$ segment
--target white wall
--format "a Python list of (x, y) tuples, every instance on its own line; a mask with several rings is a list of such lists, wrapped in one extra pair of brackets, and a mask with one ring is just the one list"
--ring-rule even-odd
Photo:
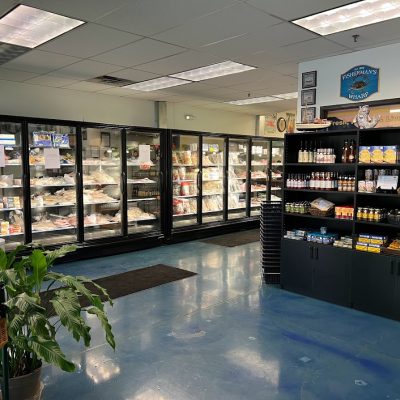
[[(254, 135), (256, 119), (255, 115), (231, 112), (222, 110), (187, 106), (182, 103), (168, 103), (167, 109), (168, 127), (174, 129), (178, 129), (199, 131), (219, 133), (241, 134), (248, 135)], [(191, 120), (185, 120), (184, 115), (193, 115), (195, 118)]]
[[(400, 98), (399, 86), (400, 88), (400, 43), (346, 54), (302, 63), (299, 66), (299, 94), (301, 94), (301, 73), (316, 70), (317, 72), (317, 116), (319, 116), (319, 106), (342, 104), (358, 104), (340, 96), (340, 76), (354, 66), (365, 64), (380, 69), (380, 75), (379, 92), (367, 98), (365, 102), (385, 99)], [(298, 103), (298, 115), (301, 115), (300, 111), (301, 105), (301, 96), (299, 95)]]
[(128, 125), (155, 126), (155, 113), (153, 101), (139, 100), (114, 96), (55, 88), (37, 86), (14, 82), (0, 81), (0, 114), (58, 119)]

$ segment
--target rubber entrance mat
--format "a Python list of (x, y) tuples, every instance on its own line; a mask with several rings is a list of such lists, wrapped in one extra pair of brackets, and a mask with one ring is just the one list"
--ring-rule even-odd
[(234, 247), (254, 242), (260, 241), (260, 233), (259, 229), (252, 229), (254, 230), (240, 231), (233, 233), (218, 236), (201, 240), (201, 242), (228, 247)]
[[(94, 280), (94, 282), (106, 289), (110, 297), (114, 299), (128, 295), (137, 292), (196, 275), (196, 273), (189, 271), (161, 264), (156, 265), (131, 271)], [(45, 307), (53, 314), (50, 310), (52, 307), (48, 305), (47, 299), (52, 297), (50, 296), (52, 291), (42, 294), (42, 299)], [(81, 305), (85, 307), (89, 305), (86, 299), (82, 298), (81, 301)], [(101, 294), (91, 285), (84, 285), (96, 293)]]

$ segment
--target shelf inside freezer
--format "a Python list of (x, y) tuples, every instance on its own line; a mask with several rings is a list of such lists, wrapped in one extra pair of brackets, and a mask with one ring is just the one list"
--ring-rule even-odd
[(22, 210), (22, 208), (0, 208), (0, 211), (11, 211)]
[(24, 235), (24, 232), (20, 232), (18, 233), (14, 233), (4, 234), (0, 234), (0, 237), (4, 237), (19, 236)]
[(147, 198), (141, 198), (129, 199), (126, 201), (130, 202), (134, 202), (147, 201), (152, 201), (159, 200), (155, 197), (151, 197)]

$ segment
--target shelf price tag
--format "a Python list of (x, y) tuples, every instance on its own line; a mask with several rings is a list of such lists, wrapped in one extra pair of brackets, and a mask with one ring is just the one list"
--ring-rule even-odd
[(44, 152), (45, 166), (46, 169), (59, 169), (60, 167), (60, 153), (58, 148), (43, 148)]
[(0, 167), (5, 167), (5, 156), (4, 145), (0, 145)]

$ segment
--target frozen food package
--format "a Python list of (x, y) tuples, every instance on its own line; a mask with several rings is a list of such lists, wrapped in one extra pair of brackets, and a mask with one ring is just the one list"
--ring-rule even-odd
[(335, 204), (325, 199), (321, 198), (318, 198), (311, 202), (311, 206), (321, 211), (327, 211), (334, 207), (335, 205)]

